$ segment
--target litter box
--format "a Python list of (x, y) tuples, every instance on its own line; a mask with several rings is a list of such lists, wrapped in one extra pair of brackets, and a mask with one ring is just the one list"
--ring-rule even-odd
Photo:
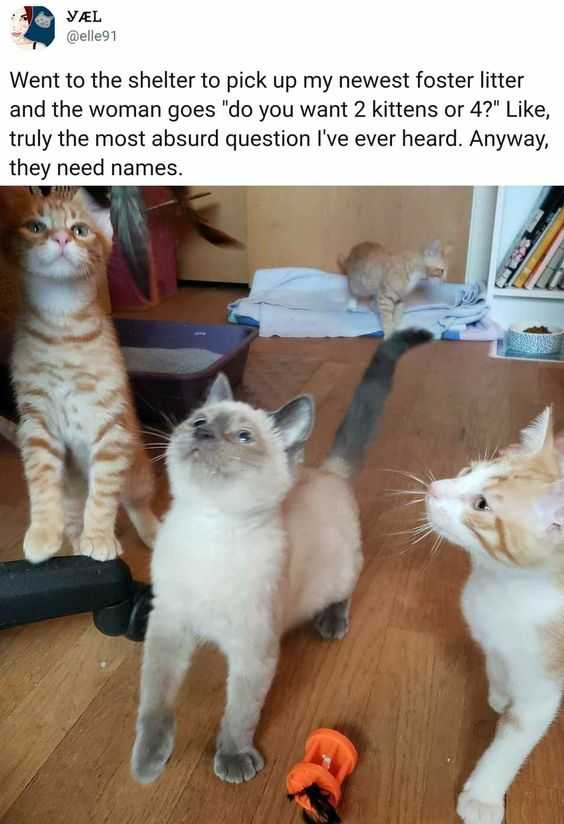
[[(164, 423), (164, 415), (178, 421), (184, 418), (203, 397), (213, 377), (219, 372), (224, 372), (234, 387), (241, 381), (245, 369), (250, 343), (259, 335), (256, 329), (235, 325), (198, 325), (187, 323), (140, 319), (115, 319), (114, 323), (120, 343), (133, 366), (128, 371), (139, 415), (142, 420)], [(199, 354), (189, 371), (177, 371), (178, 366), (174, 372), (143, 370), (139, 368), (140, 359), (154, 353), (141, 354), (136, 350), (157, 350), (164, 356), (171, 350), (178, 350), (189, 363), (189, 349)], [(11, 343), (11, 334), (0, 335), (0, 414), (14, 417), (14, 406), (9, 374), (9, 354)], [(207, 350), (207, 362), (202, 361), (202, 350)], [(218, 357), (211, 363), (211, 353)], [(161, 363), (166, 363), (166, 357), (160, 357)]]

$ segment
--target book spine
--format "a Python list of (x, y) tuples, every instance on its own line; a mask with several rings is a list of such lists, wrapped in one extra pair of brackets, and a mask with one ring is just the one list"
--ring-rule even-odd
[(564, 261), (564, 241), (550, 261), (538, 282), (537, 283), (536, 288), (547, 288), (548, 284), (560, 266)]
[(535, 246), (518, 275), (513, 281), (513, 285), (517, 288), (521, 288), (524, 284), (553, 241), (556, 235), (564, 223), (564, 209), (561, 209), (555, 216)]
[(557, 270), (554, 274), (548, 286), (549, 289), (554, 289), (558, 287), (560, 288), (564, 288), (564, 262)]
[(517, 269), (514, 271), (506, 285), (508, 286), (513, 286), (521, 274), (525, 266), (538, 247), (545, 237), (552, 224), (555, 219), (556, 215), (553, 215), (551, 219), (544, 227), (540, 234), (535, 234), (535, 238), (529, 248), (525, 257)]
[(511, 250), (505, 259), (497, 274), (495, 283), (498, 288), (503, 288), (507, 283), (524, 260), (527, 255), (531, 245), (531, 238), (537, 226), (540, 222), (544, 215), (542, 208), (538, 208), (531, 216), (528, 223), (523, 229), (517, 242), (513, 244)]
[(559, 250), (561, 243), (564, 238), (564, 228), (561, 228), (554, 240), (524, 285), (526, 289), (533, 289), (537, 283), (553, 257)]
[(551, 187), (537, 202), (531, 215), (516, 238), (498, 271), (495, 282), (496, 287), (502, 288), (508, 285), (510, 280), (516, 276), (534, 245), (541, 235), (552, 217), (564, 203), (564, 187)]

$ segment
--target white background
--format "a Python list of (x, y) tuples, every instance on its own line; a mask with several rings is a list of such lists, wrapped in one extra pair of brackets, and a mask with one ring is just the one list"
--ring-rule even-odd
[[(102, 1), (94, 5), (104, 18), (102, 26), (76, 26), (65, 21), (67, 7), (53, 0), (47, 4), (57, 17), (57, 41), (39, 53), (20, 50), (9, 40), (10, 3), (4, 2), (5, 40), (0, 26), (0, 100), (2, 127), (0, 138), (0, 182), (38, 183), (31, 179), (10, 179), (7, 162), (16, 152), (8, 147), (9, 105), (15, 101), (32, 102), (44, 93), (14, 91), (9, 81), (8, 69), (88, 73), (97, 68), (112, 73), (175, 71), (188, 74), (253, 72), (258, 69), (279, 73), (409, 73), (421, 68), (428, 72), (478, 74), (480, 69), (528, 75), (525, 91), (510, 92), (513, 98), (523, 97), (551, 107), (551, 119), (512, 127), (520, 130), (550, 130), (550, 150), (538, 152), (518, 148), (505, 151), (466, 149), (378, 149), (302, 150), (177, 150), (177, 159), (184, 172), (182, 180), (146, 179), (142, 182), (181, 182), (210, 185), (245, 184), (410, 184), (534, 184), (563, 182), (564, 134), (562, 79), (562, 32), (556, 16), (563, 16), (561, 3), (485, 2), (397, 2), (393, 4), (351, 2), (331, 3), (312, 0), (273, 2), (191, 2), (176, 0), (153, 3)], [(391, 90), (371, 95), (408, 102), (467, 101), (480, 97), (505, 95), (501, 92), (480, 92), (476, 87), (473, 91), (401, 92)], [(69, 28), (116, 30), (118, 43), (67, 45), (64, 39)], [(226, 94), (183, 91), (153, 92), (154, 100), (166, 106), (168, 102), (219, 102)], [(106, 91), (97, 100), (150, 102), (149, 92)], [(281, 93), (247, 91), (230, 95), (251, 102), (289, 100)], [(417, 126), (413, 119), (402, 124), (412, 131), (450, 131), (456, 123), (436, 120)], [(68, 101), (87, 103), (93, 93), (85, 91), (54, 92)], [(171, 159), (164, 150), (139, 150), (138, 159), (157, 161)], [(358, 128), (357, 123), (323, 121), (320, 125), (340, 132)], [(300, 131), (300, 121), (293, 124), (244, 125), (251, 130), (283, 128)], [(100, 150), (80, 149), (80, 159), (97, 161)], [(464, 131), (480, 126), (494, 132), (496, 119), (464, 126)], [(69, 159), (69, 151), (48, 151), (48, 160)], [(40, 153), (20, 151), (22, 159), (46, 160)], [(38, 121), (27, 125), (61, 128), (65, 123)], [(114, 121), (104, 125), (104, 131), (122, 131), (126, 127)], [(99, 125), (83, 120), (73, 126), (82, 132)], [(382, 131), (383, 124), (366, 122), (365, 131)], [(87, 182), (50, 176), (48, 183)], [(323, 102), (345, 99), (338, 90)], [(190, 131), (190, 123), (172, 128)], [(209, 128), (225, 124), (210, 120)], [(127, 160), (135, 159), (135, 152), (128, 151)], [(129, 177), (116, 182), (140, 182)], [(241, 128), (232, 120), (230, 130)]]

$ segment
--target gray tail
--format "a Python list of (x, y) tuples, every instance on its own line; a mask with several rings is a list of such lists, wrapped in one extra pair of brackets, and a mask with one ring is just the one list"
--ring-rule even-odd
[(337, 431), (334, 442), (328, 457), (324, 464), (324, 468), (343, 477), (349, 477), (359, 470), (370, 442), (375, 435), (378, 422), (384, 410), (384, 405), (392, 386), (396, 363), (403, 354), (412, 348), (432, 340), (432, 335), (425, 330), (408, 329), (395, 333), (381, 344), (374, 355), (354, 393), (351, 403)]
[(111, 190), (111, 197), (110, 214), (115, 236), (137, 285), (144, 296), (148, 299), (152, 298), (151, 291), (149, 241), (149, 234), (146, 221), (145, 208), (140, 187), (133, 186), (113, 186)]
[(8, 419), (0, 416), (0, 436), (6, 439), (15, 445), (17, 445), (17, 427), (15, 423)]

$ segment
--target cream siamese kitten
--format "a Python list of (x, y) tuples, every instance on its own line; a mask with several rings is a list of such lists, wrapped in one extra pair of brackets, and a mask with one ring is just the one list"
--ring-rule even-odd
[(484, 652), (489, 686), (489, 704), (500, 716), (494, 740), (478, 762), (459, 797), (458, 812), (465, 824), (501, 824), (504, 817), (504, 796), (528, 755), (543, 737), (558, 711), (564, 686), (564, 442), (554, 442), (551, 409), (547, 410), (523, 432), (521, 447), (513, 447), (494, 460), (475, 462), (456, 478), (434, 482), (429, 487), (426, 502), (429, 524), (442, 536), (465, 549), (471, 557), (472, 571), (462, 595), (462, 609), (472, 635)]
[(206, 403), (174, 431), (166, 454), (173, 501), (157, 539), (152, 565), (154, 600), (145, 643), (136, 738), (132, 758), (133, 775), (144, 784), (160, 776), (173, 750), (175, 735), (174, 702), (197, 644), (214, 642), (228, 658), (227, 705), (217, 741), (214, 769), (220, 779), (235, 783), (252, 779), (265, 763), (254, 745), (255, 728), (276, 669), (281, 636), (289, 629), (310, 619), (323, 639), (343, 639), (348, 629), (349, 602), (363, 563), (358, 508), (349, 480), (361, 462), (391, 386), (396, 361), (407, 349), (431, 339), (428, 333), (409, 330), (393, 336), (379, 348), (359, 385), (327, 459), (318, 469), (299, 466), (300, 451), (312, 430), (314, 415), (313, 401), (307, 396), (300, 396), (272, 414), (233, 400), (227, 378), (217, 377)]

